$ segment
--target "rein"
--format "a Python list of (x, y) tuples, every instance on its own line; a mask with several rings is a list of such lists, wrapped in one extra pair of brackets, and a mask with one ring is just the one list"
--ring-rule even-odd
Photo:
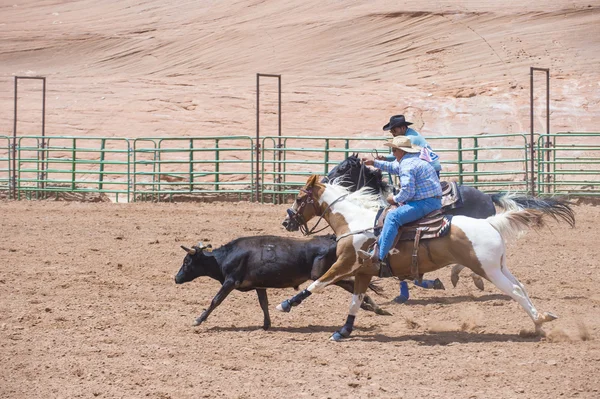
[[(366, 178), (365, 175), (365, 169), (366, 167), (364, 163), (362, 161), (359, 175), (357, 183), (357, 189), (356, 187), (357, 192), (359, 190), (367, 184)], [(361, 184), (361, 179), (363, 182), (362, 186)]]

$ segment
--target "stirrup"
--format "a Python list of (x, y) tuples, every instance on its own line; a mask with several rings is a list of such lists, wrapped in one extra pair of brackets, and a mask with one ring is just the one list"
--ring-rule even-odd
[(359, 259), (364, 260), (368, 260), (366, 259), (372, 260), (373, 255), (370, 253), (361, 249), (360, 249), (356, 251)]
[(385, 260), (380, 260), (376, 253), (372, 254), (366, 251), (362, 250), (357, 250), (357, 254), (359, 259), (363, 260), (363, 265), (370, 266), (375, 266), (378, 270), (378, 276), (382, 278), (394, 277), (395, 276), (393, 272), (390, 267)]

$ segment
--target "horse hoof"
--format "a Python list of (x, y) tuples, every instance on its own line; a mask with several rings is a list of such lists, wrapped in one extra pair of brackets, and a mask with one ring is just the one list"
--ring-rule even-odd
[(547, 322), (549, 322), (558, 319), (558, 316), (555, 314), (551, 312), (544, 312), (543, 317), (544, 321)]
[(335, 332), (330, 338), (330, 341), (333, 341), (338, 342), (344, 339), (344, 338), (339, 332)]
[(483, 291), (484, 289), (484, 284), (483, 280), (480, 276), (474, 275), (472, 277), (474, 285), (480, 290)]
[(289, 300), (286, 300), (276, 306), (276, 309), (279, 311), (287, 313), (291, 311), (291, 305)]
[(452, 270), (451, 278), (451, 282), (454, 288), (456, 288), (457, 284), (459, 280), (459, 275), (453, 271)]

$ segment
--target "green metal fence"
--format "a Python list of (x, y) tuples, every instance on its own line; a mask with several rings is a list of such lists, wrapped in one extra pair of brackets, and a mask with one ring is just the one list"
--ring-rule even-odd
[[(568, 132), (541, 136), (537, 141), (537, 195), (548, 194), (567, 194), (585, 196), (600, 196), (600, 133)], [(550, 139), (550, 145), (546, 146), (546, 138)]]
[(11, 182), (11, 142), (10, 138), (6, 137), (0, 136), (0, 192), (4, 192), (6, 193), (9, 191)]
[(130, 171), (131, 165), (129, 140), (124, 138), (70, 137), (58, 137), (22, 136), (17, 139), (16, 156), (16, 175), (15, 194), (17, 199), (26, 198), (46, 198), (51, 195), (57, 196), (61, 193), (79, 194), (83, 196), (87, 194), (103, 194), (116, 202), (129, 198), (130, 190)]
[(255, 155), (253, 141), (249, 136), (230, 136), (224, 137), (163, 138), (149, 138), (135, 139), (133, 147), (133, 200), (165, 200), (182, 199), (181, 195), (214, 194), (236, 194), (239, 199), (252, 197), (254, 193), (254, 176), (253, 167)]
[(290, 136), (281, 137), (281, 147), (279, 147), (279, 136), (267, 136), (262, 139), (261, 147), (261, 159), (260, 170), (261, 188), (260, 193), (262, 202), (269, 199), (274, 202), (281, 202), (282, 197), (289, 194), (295, 195), (300, 187), (306, 183), (307, 177), (313, 174), (325, 175), (336, 165), (342, 161), (350, 154), (354, 152), (365, 153), (371, 153), (375, 147), (381, 146), (382, 140), (377, 138), (351, 138)]
[[(507, 134), (503, 135), (427, 137), (429, 142), (442, 159), (442, 178), (456, 180), (461, 184), (468, 184), (485, 191), (509, 190), (515, 192), (526, 192), (528, 187), (528, 152), (527, 139), (524, 134)], [(275, 202), (281, 202), (281, 198), (288, 194), (296, 194), (298, 189), (306, 182), (306, 178), (312, 174), (323, 175), (354, 151), (366, 155), (388, 154), (389, 150), (383, 144), (383, 138), (352, 138), (291, 136), (281, 137), (281, 147), (277, 136), (268, 136), (263, 138), (261, 146), (262, 158), (260, 178), (262, 182), (261, 201), (269, 199)]]
[[(180, 201), (192, 198), (199, 199), (257, 199), (263, 202), (282, 202), (289, 196), (294, 196), (310, 174), (323, 175), (352, 153), (369, 154), (386, 154), (388, 149), (382, 145), (385, 138), (341, 138), (337, 137), (267, 136), (260, 141), (258, 165), (256, 143), (250, 136), (127, 139), (123, 138), (22, 136), (17, 139), (15, 157), (16, 169), (12, 169), (11, 149), (12, 137), (0, 136), (0, 193), (9, 193), (14, 175), (14, 196), (18, 199), (45, 198), (52, 196), (98, 196), (102, 199), (118, 202), (135, 201)], [(488, 192), (507, 190), (526, 193), (530, 184), (529, 149), (526, 136), (522, 134), (427, 137), (443, 161), (442, 178), (456, 180)], [(581, 195), (600, 195), (600, 133), (569, 133), (540, 135), (535, 144), (535, 158), (536, 193), (540, 195), (569, 193)]]

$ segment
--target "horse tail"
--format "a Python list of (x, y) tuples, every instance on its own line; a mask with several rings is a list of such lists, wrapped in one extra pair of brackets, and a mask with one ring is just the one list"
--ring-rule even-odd
[(572, 207), (573, 203), (564, 197), (535, 197), (522, 195), (518, 195), (514, 193), (499, 193), (491, 195), (493, 203), (499, 207), (507, 211), (515, 211), (531, 209), (538, 210), (558, 221), (563, 220), (573, 228), (575, 224), (575, 216)]
[(513, 211), (509, 211), (489, 217), (486, 220), (493, 228), (499, 232), (505, 242), (506, 241), (518, 238), (523, 233), (531, 228), (536, 229), (544, 227), (545, 223), (543, 219), (544, 215), (543, 211), (532, 209), (525, 209), (527, 210)]

